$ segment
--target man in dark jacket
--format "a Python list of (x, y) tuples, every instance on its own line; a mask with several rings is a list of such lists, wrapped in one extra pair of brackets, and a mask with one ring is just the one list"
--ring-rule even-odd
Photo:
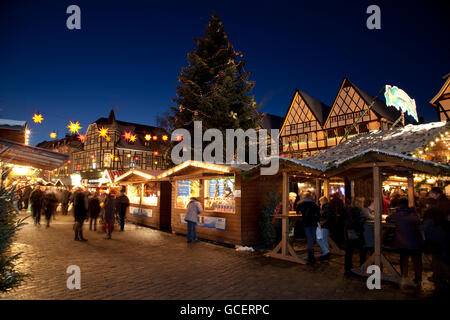
[(312, 199), (310, 192), (306, 192), (301, 203), (297, 207), (297, 215), (301, 211), (303, 224), (308, 246), (308, 262), (312, 264), (316, 263), (315, 262), (314, 253), (314, 246), (316, 239), (316, 230), (320, 217), (320, 210), (318, 206)]
[(32, 207), (32, 215), (34, 220), (34, 224), (36, 225), (40, 225), (40, 219), (43, 202), (43, 199), (44, 195), (42, 190), (41, 190), (39, 185), (36, 185), (35, 189), (31, 192), (30, 196), (30, 200)]
[(92, 230), (92, 223), (94, 226), (94, 231), (96, 231), (96, 228), (97, 220), (99, 216), (101, 210), (99, 198), (97, 193), (93, 193), (95, 194), (89, 199), (88, 207), (89, 223), (89, 230)]
[(419, 286), (421, 285), (422, 277), (422, 237), (420, 229), (420, 218), (414, 208), (408, 208), (408, 198), (401, 198), (398, 203), (398, 207), (395, 213), (386, 218), (386, 222), (395, 224), (396, 227), (395, 232), (395, 246), (400, 252), (400, 258), (401, 274), (402, 278), (407, 278), (408, 272), (409, 257), (411, 257), (413, 262), (415, 274), (415, 283)]
[(46, 226), (47, 228), (51, 225), (50, 224), (51, 217), (55, 215), (58, 202), (55, 194), (53, 190), (49, 189), (44, 195), (43, 200), (43, 210), (42, 210), (45, 215), (46, 219)]
[(430, 205), (424, 214), (424, 228), (426, 240), (431, 246), (433, 276), (429, 279), (435, 282), (438, 289), (448, 288), (450, 280), (450, 221), (449, 223), (450, 202), (439, 187), (435, 187), (429, 192), (430, 200)]
[(67, 215), (68, 213), (68, 208), (70, 200), (70, 196), (71, 194), (69, 190), (65, 189), (64, 188), (61, 192), (61, 209), (62, 215)]
[(127, 196), (125, 194), (125, 188), (122, 188), (119, 195), (116, 200), (116, 208), (119, 218), (120, 227), (120, 231), (124, 231), (125, 219), (127, 210), (129, 206), (129, 200)]
[(87, 211), (88, 205), (87, 196), (81, 188), (77, 188), (76, 192), (73, 195), (74, 214), (75, 224), (74, 228), (75, 234), (75, 241), (87, 241), (83, 236), (82, 226), (87, 217)]

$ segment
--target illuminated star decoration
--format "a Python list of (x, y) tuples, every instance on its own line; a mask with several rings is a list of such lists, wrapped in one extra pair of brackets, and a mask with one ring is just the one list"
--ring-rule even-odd
[(122, 135), (125, 141), (129, 142), (131, 139), (131, 138), (133, 135), (131, 131), (127, 131), (125, 130), (123, 135)]
[(80, 134), (78, 137), (79, 140), (83, 143), (84, 143), (86, 139), (86, 135), (84, 134)]
[(130, 138), (130, 142), (134, 143), (135, 142), (137, 137), (135, 136), (137, 135), (132, 135)]
[(83, 129), (82, 128), (77, 120), (77, 122), (74, 122), (70, 121), (70, 123), (67, 127), (72, 134), (78, 134), (79, 130)]
[(44, 119), (42, 115), (42, 114), (37, 113), (39, 114), (34, 114), (34, 116), (32, 118), (35, 123), (40, 123), (38, 124), (42, 123), (42, 122)]
[(50, 137), (53, 139), (57, 137), (57, 133), (53, 131), (53, 132), (50, 133)]
[(98, 130), (99, 136), (104, 138), (108, 137), (108, 133), (109, 129), (107, 128), (101, 127), (103, 128), (101, 128)]

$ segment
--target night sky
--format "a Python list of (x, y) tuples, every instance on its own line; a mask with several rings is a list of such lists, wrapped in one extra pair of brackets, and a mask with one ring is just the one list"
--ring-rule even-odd
[[(157, 116), (161, 116), (167, 110), (175, 91), (174, 85), (181, 68), (187, 65), (186, 53), (194, 48), (193, 37), (202, 37), (211, 12), (219, 15), (236, 50), (242, 51), (247, 62), (246, 70), (252, 70), (251, 80), (256, 82), (254, 93), (262, 111), (284, 116), (296, 87), (331, 106), (344, 76), (362, 89), (374, 95), (386, 84), (396, 85), (416, 99), (419, 115), (430, 121), (437, 120), (436, 111), (428, 104), (443, 84), (442, 77), (450, 71), (450, 1), (430, 1), (426, 2), (396, 1), (383, 2), (375, 1), (207, 1), (203, 2), (185, 1), (79, 1), (44, 1), (0, 0), (0, 118), (27, 120), (32, 130), (31, 145), (49, 139), (49, 132), (57, 130), (59, 137), (63, 137), (69, 120), (80, 121), (84, 132), (88, 124), (103, 116), (107, 116), (113, 105), (119, 120), (155, 125)], [(381, 7), (381, 30), (366, 29), (366, 7), (375, 3)], [(71, 3), (81, 7), (81, 30), (68, 30), (66, 26), (66, 9)], [(40, 125), (33, 124), (31, 117), (36, 110), (44, 113), (44, 122)]]

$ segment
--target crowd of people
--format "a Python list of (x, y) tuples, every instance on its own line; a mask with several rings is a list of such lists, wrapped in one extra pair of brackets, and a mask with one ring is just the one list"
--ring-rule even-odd
[[(408, 199), (402, 190), (395, 190), (390, 193), (384, 191), (382, 209), (388, 223), (394, 227), (394, 247), (400, 254), (401, 277), (406, 278), (408, 274), (409, 259), (411, 258), (414, 268), (416, 285), (420, 287), (422, 280), (422, 256), (423, 252), (431, 253), (433, 276), (428, 279), (434, 281), (437, 286), (448, 288), (450, 277), (450, 229), (450, 202), (440, 188), (434, 187), (427, 193), (416, 194), (415, 207), (409, 207)], [(331, 195), (330, 199), (321, 196), (317, 205), (312, 192), (306, 192), (297, 197), (293, 204), (294, 211), (302, 214), (302, 222), (296, 226), (296, 234), (300, 231), (307, 240), (308, 260), (310, 264), (315, 264), (314, 247), (316, 241), (322, 250), (321, 261), (330, 259), (329, 237), (336, 243), (345, 248), (345, 275), (352, 275), (354, 250), (359, 250), (361, 266), (374, 251), (374, 200), (358, 197), (354, 198), (351, 203), (346, 203), (343, 195), (338, 192)]]
[(29, 185), (17, 188), (16, 194), (17, 202), (17, 210), (29, 210), (31, 205), (32, 217), (35, 225), (40, 226), (41, 215), (45, 215), (46, 227), (50, 227), (51, 220), (56, 214), (59, 205), (62, 215), (67, 215), (72, 214), (74, 217), (74, 239), (77, 241), (88, 241), (83, 235), (83, 225), (85, 221), (89, 221), (89, 230), (97, 231), (97, 221), (101, 218), (101, 223), (107, 235), (106, 239), (110, 239), (117, 220), (121, 231), (124, 231), (126, 214), (129, 207), (129, 200), (125, 193), (125, 187), (117, 194), (113, 191), (106, 194), (95, 192), (90, 192), (82, 187), (77, 187), (72, 190), (65, 188), (59, 188), (48, 186), (35, 185), (34, 188)]

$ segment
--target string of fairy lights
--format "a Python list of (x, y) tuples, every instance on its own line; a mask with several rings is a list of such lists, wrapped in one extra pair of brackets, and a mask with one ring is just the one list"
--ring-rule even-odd
[[(440, 148), (443, 151), (447, 150), (450, 151), (450, 129), (440, 133), (431, 139), (425, 144), (417, 149), (412, 153), (412, 157), (417, 159), (426, 160), (430, 160), (432, 157), (431, 153), (435, 153), (440, 150), (436, 148)], [(428, 183), (432, 184), (443, 177), (437, 177), (429, 175), (421, 174), (414, 174), (414, 181), (418, 182), (426, 180)]]

